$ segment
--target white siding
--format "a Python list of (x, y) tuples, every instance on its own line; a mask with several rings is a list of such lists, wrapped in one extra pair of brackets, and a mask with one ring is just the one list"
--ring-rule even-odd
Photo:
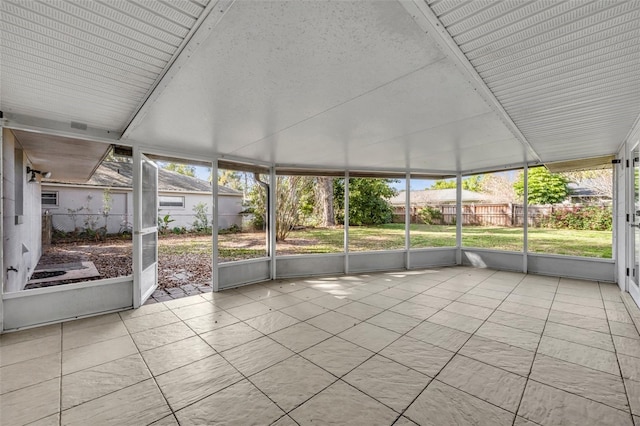
[[(102, 214), (104, 207), (104, 190), (96, 188), (75, 187), (49, 184), (45, 184), (44, 191), (58, 191), (58, 206), (42, 206), (42, 210), (52, 214), (54, 228), (61, 231), (70, 232), (77, 228), (86, 228), (86, 221), (92, 219), (96, 220), (96, 229), (105, 226), (105, 218)], [(208, 214), (209, 224), (212, 220), (212, 198), (210, 194), (175, 193), (161, 192), (160, 195), (183, 196), (185, 200), (185, 207), (161, 207), (158, 212), (159, 217), (169, 214), (174, 221), (169, 224), (169, 228), (182, 227), (189, 229), (193, 226), (194, 218), (194, 207), (199, 203), (205, 203), (208, 207)], [(110, 193), (112, 198), (111, 205), (107, 221), (107, 233), (120, 233), (126, 223), (133, 224), (133, 203), (131, 191), (113, 189)], [(228, 228), (233, 225), (241, 226), (242, 196), (235, 196), (222, 195), (219, 197), (220, 203), (220, 229)], [(75, 225), (68, 209), (75, 210), (81, 207), (85, 207), (76, 214)], [(86, 199), (91, 195), (91, 200)]]
[[(3, 215), (4, 237), (3, 242), (4, 260), (5, 292), (11, 292), (21, 290), (32, 273), (42, 253), (41, 238), (41, 231), (40, 184), (27, 184), (26, 168), (28, 164), (27, 152), (23, 156), (22, 164), (15, 164), (14, 150), (20, 147), (12, 132), (7, 129), (3, 129), (3, 191), (4, 195), (3, 204)], [(16, 174), (16, 167), (22, 168), (23, 207), (23, 215), (16, 219), (16, 186), (14, 181)], [(16, 268), (17, 272), (6, 270), (10, 267)]]

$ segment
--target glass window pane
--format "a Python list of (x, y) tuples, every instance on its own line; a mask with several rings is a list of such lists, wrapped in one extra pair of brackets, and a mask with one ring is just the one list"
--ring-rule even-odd
[(162, 207), (184, 207), (185, 203), (185, 201), (184, 203), (185, 198), (181, 196), (159, 196), (159, 206)]

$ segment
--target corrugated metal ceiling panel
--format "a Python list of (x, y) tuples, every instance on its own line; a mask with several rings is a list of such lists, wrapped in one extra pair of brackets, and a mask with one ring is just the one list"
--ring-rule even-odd
[(493, 1), (425, 0), (543, 161), (550, 161), (614, 153), (640, 113), (640, 1), (534, 1), (516, 0), (503, 2)]
[(0, 3), (0, 54), (3, 79), (0, 89), (0, 109), (4, 111), (66, 122), (83, 122), (92, 127), (122, 131), (177, 53), (181, 45), (207, 9), (208, 0), (174, 2), (153, 0), (113, 1), (95, 1), (71, 0), (57, 1), (5, 0)]

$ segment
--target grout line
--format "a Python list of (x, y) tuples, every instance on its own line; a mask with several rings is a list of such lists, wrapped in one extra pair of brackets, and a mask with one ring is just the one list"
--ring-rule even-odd
[[(631, 419), (631, 424), (634, 424), (634, 420), (632, 410), (632, 406), (631, 406), (629, 393), (627, 389), (627, 384), (624, 378), (618, 355), (617, 347), (615, 345), (608, 318), (608, 314), (605, 309), (605, 314), (607, 318), (607, 324), (614, 349), (614, 352), (619, 373), (620, 373), (619, 377), (622, 382), (623, 389), (625, 390), (625, 394), (627, 401), (628, 413)], [(598, 286), (602, 298), (602, 290), (599, 285)]]
[(560, 280), (559, 278), (551, 305), (547, 312), (547, 316), (537, 344), (536, 349), (534, 352), (534, 356), (530, 365), (528, 374), (526, 376), (525, 386), (523, 387), (516, 410), (516, 416), (512, 424), (515, 425), (515, 421), (517, 418), (520, 407), (522, 403), (523, 397), (529, 383), (530, 377), (538, 352), (547, 324), (548, 320), (557, 292), (557, 290), (560, 284)]

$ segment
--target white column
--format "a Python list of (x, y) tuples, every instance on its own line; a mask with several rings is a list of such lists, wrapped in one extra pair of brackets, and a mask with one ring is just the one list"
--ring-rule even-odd
[(212, 223), (212, 288), (214, 292), (219, 291), (219, 250), (218, 246), (219, 240), (219, 206), (218, 199), (219, 195), (218, 180), (218, 161), (216, 157), (212, 163), (211, 171), (212, 193), (213, 218)]
[(461, 266), (462, 262), (462, 177), (461, 173), (458, 173), (456, 179), (456, 249), (456, 264)]
[(345, 173), (344, 188), (344, 240), (344, 251), (345, 257), (344, 270), (345, 274), (349, 274), (349, 173), (347, 170)]
[(527, 273), (528, 269), (528, 165), (525, 163), (523, 170), (524, 175), (523, 214), (523, 273)]
[(410, 198), (411, 180), (411, 174), (407, 171), (405, 179), (406, 180), (405, 191), (406, 195), (405, 200), (405, 269), (410, 269), (410, 250), (411, 246), (410, 237), (411, 211), (410, 213), (411, 202)]
[(270, 167), (269, 192), (269, 204), (268, 208), (269, 214), (269, 241), (270, 271), (270, 279), (272, 280), (276, 279), (276, 208), (277, 210), (276, 199), (277, 178), (276, 176), (275, 167)]

